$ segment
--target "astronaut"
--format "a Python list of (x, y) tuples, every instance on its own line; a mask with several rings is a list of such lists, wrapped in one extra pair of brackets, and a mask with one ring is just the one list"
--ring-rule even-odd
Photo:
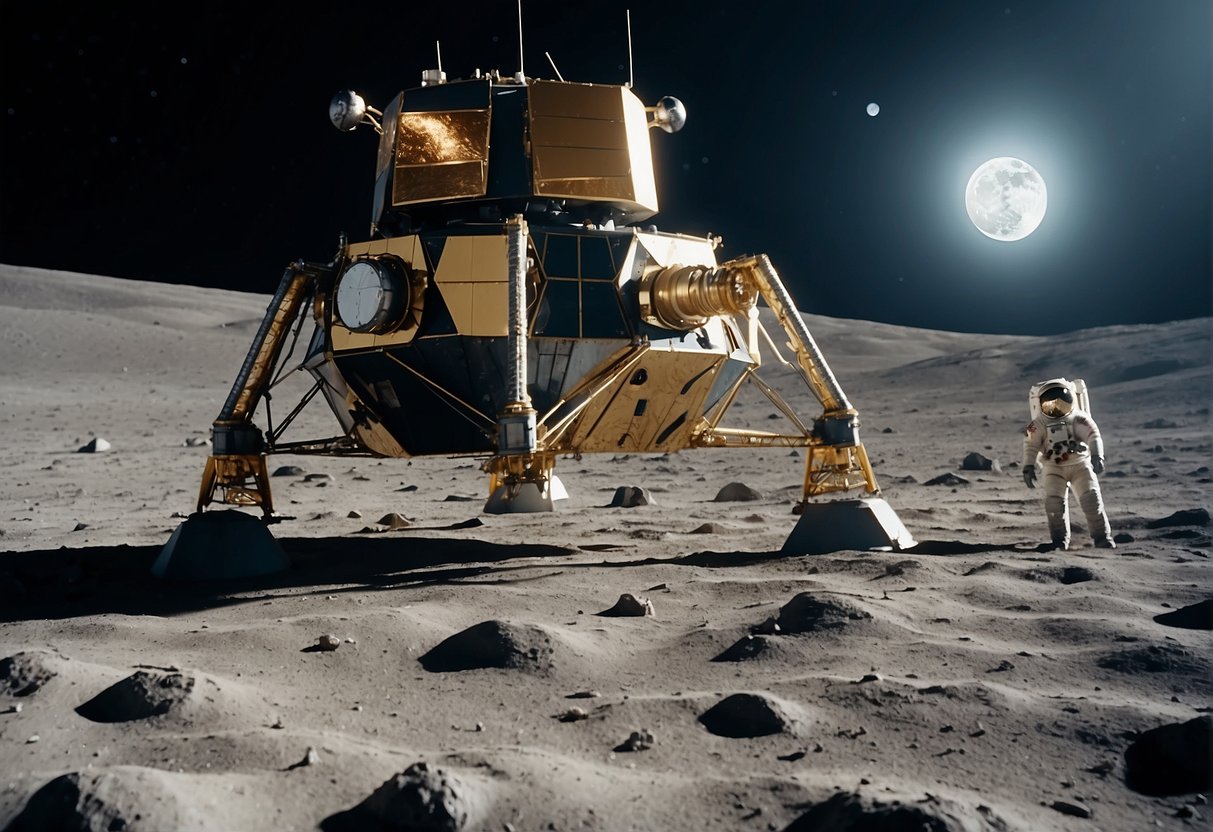
[(1097, 424), (1086, 409), (1086, 386), (1081, 379), (1071, 382), (1063, 377), (1035, 384), (1029, 392), (1029, 402), (1033, 417), (1024, 432), (1023, 480), (1029, 488), (1035, 488), (1038, 476), (1043, 476), (1044, 502), (1051, 542), (1045, 549), (1067, 549), (1070, 541), (1068, 490), (1072, 488), (1084, 513), (1093, 542), (1098, 548), (1114, 548), (1097, 476), (1104, 471), (1104, 447)]

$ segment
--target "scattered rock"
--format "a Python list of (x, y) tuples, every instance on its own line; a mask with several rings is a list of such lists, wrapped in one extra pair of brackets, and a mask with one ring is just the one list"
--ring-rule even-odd
[(0, 691), (15, 697), (24, 697), (32, 695), (57, 675), (52, 665), (56, 657), (45, 651), (22, 651), (0, 661)]
[(582, 699), (599, 698), (602, 694), (596, 690), (582, 690), (567, 695), (566, 698), (573, 699)]
[(408, 528), (411, 524), (407, 519), (398, 513), (392, 512), (381, 517), (377, 522), (380, 525), (386, 526), (391, 529), (399, 529)]
[(824, 829), (833, 832), (1004, 832), (1010, 827), (988, 807), (980, 805), (975, 808), (932, 795), (925, 800), (914, 796), (871, 798), (867, 798), (857, 793), (838, 792), (829, 799), (815, 805), (785, 828), (783, 832), (817, 832)]
[(459, 832), (477, 821), (484, 808), (484, 796), (456, 775), (424, 762), (417, 762), (385, 782), (358, 807), (361, 811), (370, 815), (387, 829), (414, 832)]
[(1118, 544), (1125, 544), (1133, 542), (1135, 538), (1130, 533), (1121, 532), (1113, 535), (1113, 541)]
[(118, 723), (150, 718), (164, 715), (178, 708), (190, 698), (198, 682), (196, 675), (188, 672), (140, 670), (111, 686), (77, 708), (76, 712), (81, 716), (94, 722), (105, 723)]
[(926, 481), (923, 485), (930, 486), (939, 486), (937, 485), (952, 486), (966, 485), (970, 484), (970, 480), (955, 474), (948, 472)]
[(137, 830), (170, 829), (182, 832), (199, 832), (206, 827), (200, 816), (182, 804), (180, 795), (189, 793), (185, 782), (173, 782), (182, 775), (133, 766), (118, 766), (110, 768), (67, 773), (53, 779), (37, 790), (7, 828), (7, 832), (34, 832), (38, 830)]
[(750, 660), (758, 657), (771, 649), (771, 640), (763, 635), (746, 635), (711, 660), (715, 662), (734, 662)]
[(764, 736), (791, 731), (801, 720), (798, 708), (768, 695), (745, 693), (735, 693), (723, 699), (699, 717), (699, 721), (712, 733), (719, 736), (734, 738), (747, 738)]
[(73, 529), (73, 532), (78, 532), (89, 528), (89, 524), (82, 522), (78, 522)]
[(308, 747), (304, 757), (296, 763), (290, 766), (291, 769), (312, 766), (320, 764), (321, 758), (315, 747)]
[(650, 732), (642, 729), (643, 730), (633, 731), (625, 741), (612, 750), (626, 753), (643, 751), (650, 749), (655, 743), (654, 735)]
[(451, 494), (444, 497), (443, 502), (474, 502), (482, 498), (475, 497), (475, 496), (455, 494)]
[(1091, 809), (1082, 803), (1069, 801), (1057, 800), (1051, 804), (1051, 808), (1062, 814), (1082, 818), (1092, 818), (1092, 813)]
[(776, 635), (781, 633), (782, 629), (776, 617), (769, 616), (758, 624), (751, 627), (751, 633), (757, 635)]
[(1189, 525), (1208, 526), (1210, 522), (1210, 512), (1204, 508), (1195, 508), (1176, 511), (1167, 517), (1147, 522), (1145, 528), (1154, 529), (1166, 527)]
[(209, 439), (202, 437), (188, 437), (183, 444), (186, 447), (199, 447), (208, 446), (212, 443)]
[(1158, 623), (1173, 627), (1198, 630), (1213, 630), (1213, 599), (1206, 600), (1166, 613), (1154, 616), (1153, 620)]
[(361, 519), (363, 516), (361, 512), (355, 509), (356, 510), (350, 510), (347, 515), (347, 518), (354, 519)]
[(777, 620), (780, 630), (785, 633), (804, 633), (840, 629), (853, 622), (871, 619), (871, 614), (845, 601), (839, 600), (820, 600), (806, 591), (795, 596), (781, 608)]
[(645, 488), (637, 486), (621, 486), (616, 489), (609, 507), (617, 507), (630, 508), (654, 504), (650, 492)]
[(718, 524), (711, 522), (707, 522), (690, 531), (689, 534), (721, 534), (725, 532), (724, 528)]
[(1157, 418), (1143, 423), (1141, 427), (1144, 429), (1173, 429), (1178, 427), (1178, 424), (1170, 420), (1163, 418)]
[(977, 452), (969, 452), (963, 459), (960, 465), (960, 470), (975, 471), (990, 471), (994, 473), (1002, 473), (1002, 467), (999, 460), (989, 458)]
[(745, 484), (740, 482), (731, 482), (719, 490), (714, 499), (715, 502), (756, 501), (763, 498), (762, 494), (756, 490)]
[(96, 437), (76, 450), (80, 453), (102, 453), (112, 450), (112, 446), (110, 442), (101, 437)]
[(275, 469), (270, 476), (275, 477), (293, 477), (305, 475), (305, 470), (299, 466), (295, 465), (283, 465)]
[(552, 640), (547, 632), (533, 625), (519, 625), (497, 620), (489, 620), (473, 626), (444, 640), (419, 659), (423, 667), (430, 672), (454, 672), (472, 669), (493, 668), (504, 668), (545, 671), (551, 667), (553, 651)]
[(335, 635), (329, 634), (323, 634), (317, 638), (316, 644), (313, 647), (315, 651), (326, 652), (336, 651), (341, 645), (341, 639)]
[(611, 617), (633, 617), (654, 616), (654, 611), (653, 603), (648, 599), (627, 593), (623, 593), (611, 608), (601, 611), (596, 615)]
[(304, 475), (304, 482), (325, 483), (331, 483), (335, 481), (333, 475), (326, 473), (312, 473)]
[(589, 715), (584, 709), (574, 706), (561, 713), (557, 718), (562, 722), (571, 722), (582, 721), (588, 719)]
[(1127, 786), (1137, 792), (1153, 796), (1169, 796), (1213, 791), (1213, 716), (1206, 714), (1183, 723), (1172, 723), (1142, 733), (1125, 751), (1125, 781)]

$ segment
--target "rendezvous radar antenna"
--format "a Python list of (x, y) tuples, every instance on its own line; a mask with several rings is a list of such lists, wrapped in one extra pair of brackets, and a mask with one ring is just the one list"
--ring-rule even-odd
[[(526, 78), (519, 1), (519, 72), (512, 77), (493, 71), (449, 80), (440, 63), (378, 111), (353, 90), (339, 91), (329, 105), (332, 123), (345, 133), (367, 124), (378, 136), (369, 237), (351, 241), (341, 233), (332, 260), (289, 263), (213, 427), (213, 449), (203, 471), (196, 512), (177, 531), (198, 523), (215, 503), (254, 509), (270, 522), (276, 518), (266, 463), (268, 455), (477, 458), (487, 479), (485, 513), (550, 512), (569, 495), (555, 472), (558, 458), (588, 454), (662, 454), (699, 449), (804, 449), (805, 466), (795, 525), (783, 546), (785, 554), (906, 549), (916, 544), (880, 491), (860, 434), (860, 416), (828, 365), (782, 279), (765, 253), (721, 257), (722, 238), (656, 230), (648, 221), (660, 211), (651, 137), (682, 130), (688, 111), (679, 99), (667, 95), (648, 106), (634, 93), (631, 59), (626, 85)], [(332, 436), (296, 438), (287, 434), (300, 411), (316, 399), (326, 404), (336, 422)], [(271, 419), (269, 391), (289, 370), (301, 373), (311, 386), (283, 419)], [(771, 410), (759, 429), (733, 406), (744, 390)], [(787, 387), (809, 392), (821, 410), (806, 414), (786, 400)]]

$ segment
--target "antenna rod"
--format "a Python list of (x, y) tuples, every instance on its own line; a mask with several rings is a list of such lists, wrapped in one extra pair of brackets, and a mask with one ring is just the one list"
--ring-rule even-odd
[(561, 74), (549, 52), (544, 52), (549, 61), (552, 67), (556, 74), (559, 81), (564, 82), (564, 80)]
[(522, 13), (522, 0), (518, 0), (517, 4), (518, 10), (519, 42), (519, 74), (522, 79), (525, 79), (524, 62), (523, 34)]
[(630, 9), (626, 9), (628, 45), (628, 58), (629, 74), (628, 89), (632, 88), (634, 80), (633, 69), (633, 61), (632, 38), (630, 18)]
[(440, 41), (436, 41), (437, 67), (440, 77), (442, 72), (442, 65), (441, 52)]

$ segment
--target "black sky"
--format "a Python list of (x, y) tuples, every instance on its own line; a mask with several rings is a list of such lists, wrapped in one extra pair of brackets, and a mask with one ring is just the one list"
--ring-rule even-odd
[[(821, 314), (951, 330), (1043, 334), (1108, 324), (1164, 321), (1212, 314), (1211, 3), (1206, 0), (984, 0), (769, 3), (701, 0), (633, 6), (635, 92), (649, 104), (667, 93), (683, 99), (690, 118), (681, 134), (653, 133), (662, 211), (654, 221), (663, 230), (724, 235), (724, 256), (768, 252), (803, 309)], [(0, 262), (269, 293), (289, 260), (329, 260), (342, 230), (357, 240), (368, 234), (375, 149), (374, 133), (339, 134), (327, 121), (327, 103), (337, 89), (354, 88), (379, 107), (433, 65), (436, 39), (450, 78), (492, 68), (518, 70), (516, 3), (508, 0), (440, 4), (344, 2), (314, 12), (298, 4), (0, 3)], [(550, 52), (566, 80), (621, 84), (627, 80), (626, 6), (524, 0), (525, 69), (530, 76), (555, 77), (543, 53)], [(981, 161), (1003, 155), (1024, 158), (1040, 171), (1049, 187), (1049, 212), (1035, 234), (1015, 244), (988, 240), (970, 224), (963, 206), (963, 185)], [(882, 107), (874, 119), (864, 112), (870, 100)]]

